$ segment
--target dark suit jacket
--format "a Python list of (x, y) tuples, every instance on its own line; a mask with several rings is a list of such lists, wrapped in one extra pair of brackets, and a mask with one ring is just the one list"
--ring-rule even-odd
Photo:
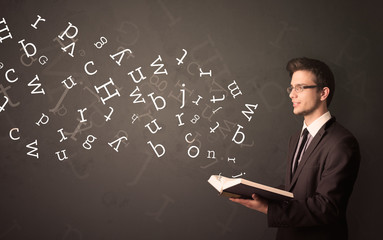
[(313, 239), (337, 240), (348, 239), (347, 234), (346, 211), (348, 200), (352, 192), (353, 186), (357, 176), (360, 159), (360, 153), (358, 143), (351, 133), (332, 118), (321, 128), (311, 142), (303, 156), (301, 161), (294, 175), (291, 174), (291, 167), (295, 150), (299, 140), (300, 133), (292, 136), (289, 143), (287, 172), (285, 182), (285, 189), (294, 193), (294, 200), (279, 202), (269, 202), (268, 213), (268, 223), (270, 227), (278, 227), (277, 239), (290, 239), (294, 240), (305, 239), (315, 240)]

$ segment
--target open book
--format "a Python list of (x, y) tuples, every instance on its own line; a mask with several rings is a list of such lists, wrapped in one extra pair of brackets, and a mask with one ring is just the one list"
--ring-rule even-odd
[(294, 198), (293, 193), (279, 189), (271, 187), (240, 178), (229, 178), (217, 175), (212, 175), (208, 181), (221, 195), (229, 197), (237, 198), (252, 199), (252, 194), (256, 194), (260, 196), (269, 200), (275, 200), (280, 201), (292, 199)]

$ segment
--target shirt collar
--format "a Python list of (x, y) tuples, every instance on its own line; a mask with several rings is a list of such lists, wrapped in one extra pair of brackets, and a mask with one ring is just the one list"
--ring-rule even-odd
[(306, 128), (312, 137), (314, 138), (317, 133), (326, 122), (331, 119), (331, 115), (329, 111), (328, 111), (325, 113), (308, 126), (303, 121), (303, 126), (302, 131)]

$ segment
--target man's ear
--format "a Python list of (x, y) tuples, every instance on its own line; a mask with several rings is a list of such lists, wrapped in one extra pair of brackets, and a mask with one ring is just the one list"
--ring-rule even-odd
[(321, 91), (321, 96), (320, 100), (323, 101), (325, 101), (329, 95), (330, 91), (331, 90), (327, 87), (324, 87)]

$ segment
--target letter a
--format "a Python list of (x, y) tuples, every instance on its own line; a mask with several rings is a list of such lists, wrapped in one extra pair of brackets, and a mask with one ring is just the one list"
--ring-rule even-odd
[(130, 52), (128, 53), (132, 54), (132, 51), (129, 49), (125, 49), (113, 55), (110, 55), (110, 56), (114, 61), (115, 59), (115, 57), (119, 55), (121, 55), (118, 61), (115, 62), (119, 65), (117, 66), (121, 66), (121, 62), (125, 53), (126, 52)]
[[(70, 39), (72, 39), (72, 40), (77, 36), (78, 32), (78, 28), (72, 24), (73, 23), (68, 22), (69, 25), (68, 26), (64, 32), (61, 35), (57, 36), (63, 41), (64, 39), (64, 35)], [(67, 46), (60, 48), (65, 52), (67, 52), (67, 49), (70, 48), (71, 48), (71, 50), (68, 54), (72, 57), (74, 57), (73, 52), (74, 54), (75, 42), (75, 41), (73, 42)], [(69, 30), (71, 29), (74, 29), (74, 33), (73, 34), (69, 34)]]
[(108, 143), (113, 149), (113, 143), (114, 145), (117, 141), (117, 145), (114, 149), (117, 153), (119, 148), (119, 147), (121, 143), (121, 141), (126, 141), (129, 139), (125, 136), (123, 136), (119, 138), (112, 142)]

